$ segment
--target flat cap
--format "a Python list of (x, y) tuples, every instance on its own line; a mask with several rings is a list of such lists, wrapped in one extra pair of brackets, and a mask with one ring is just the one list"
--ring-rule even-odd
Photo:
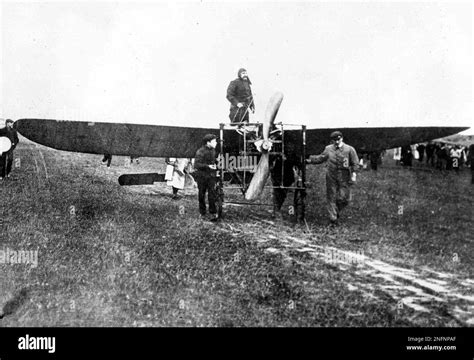
[(212, 139), (217, 139), (217, 136), (213, 134), (208, 134), (203, 137), (203, 144), (206, 144), (208, 142), (214, 140)]

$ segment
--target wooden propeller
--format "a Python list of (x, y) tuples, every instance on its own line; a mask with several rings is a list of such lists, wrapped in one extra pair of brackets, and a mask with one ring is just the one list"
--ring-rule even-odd
[(271, 129), (283, 98), (283, 94), (280, 92), (276, 92), (271, 98), (267, 106), (263, 123), (263, 142), (261, 146), (262, 154), (256, 170), (245, 194), (245, 200), (254, 200), (259, 196), (263, 189), (268, 178), (270, 170), (269, 167), (269, 154), (272, 144), (269, 138), (270, 129)]

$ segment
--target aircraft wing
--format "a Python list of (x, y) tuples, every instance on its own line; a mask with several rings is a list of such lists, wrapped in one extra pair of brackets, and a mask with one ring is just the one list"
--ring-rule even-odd
[(219, 129), (213, 129), (182, 127), (111, 123), (71, 121), (36, 119), (20, 119), (14, 123), (18, 131), (27, 138), (39, 144), (60, 150), (97, 154), (106, 154), (139, 157), (180, 157), (187, 158), (194, 157), (196, 151), (199, 147), (202, 139), (208, 133), (219, 135)]
[[(96, 154), (104, 154), (140, 157), (175, 157), (190, 158), (194, 157), (196, 150), (200, 147), (202, 138), (209, 133), (219, 136), (219, 128), (208, 128), (131, 124), (37, 119), (20, 119), (14, 123), (18, 131), (27, 138), (39, 144), (60, 150)], [(381, 127), (377, 128), (338, 128), (344, 134), (344, 141), (360, 152), (377, 151), (431, 140), (458, 133), (466, 129), (466, 127)], [(318, 155), (329, 142), (329, 134), (336, 129), (306, 129), (306, 155)], [(287, 130), (285, 134), (285, 143), (288, 143), (288, 151), (292, 148), (297, 151), (301, 142), (301, 130)], [(225, 131), (224, 136), (227, 150), (238, 149), (239, 134), (233, 129)]]
[(454, 136), (449, 136), (444, 138), (436, 139), (433, 141), (435, 142), (446, 143), (444, 144), (455, 145), (464, 146), (468, 147), (474, 144), (474, 135), (452, 135)]
[[(379, 151), (424, 142), (441, 137), (448, 136), (444, 134), (455, 134), (467, 129), (467, 127), (378, 127), (376, 128), (345, 128), (337, 129), (341, 131), (344, 137), (344, 142), (352, 146), (359, 152), (364, 152)], [(324, 146), (328, 145), (330, 133), (336, 129), (308, 129), (307, 132), (307, 153), (312, 154), (318, 154), (324, 150)]]

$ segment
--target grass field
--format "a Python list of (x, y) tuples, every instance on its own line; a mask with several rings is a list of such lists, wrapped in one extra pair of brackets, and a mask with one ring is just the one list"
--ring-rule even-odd
[[(0, 326), (314, 326), (393, 326), (470, 326), (474, 325), (472, 205), (473, 195), (469, 168), (459, 174), (435, 171), (421, 171), (392, 167), (380, 168), (378, 172), (362, 171), (353, 190), (353, 201), (336, 228), (328, 227), (325, 209), (325, 187), (323, 166), (308, 167), (311, 184), (306, 201), (306, 226), (296, 225), (286, 210), (282, 224), (274, 222), (266, 206), (225, 206), (225, 220), (216, 225), (199, 219), (196, 189), (187, 189), (180, 200), (171, 200), (171, 189), (164, 184), (139, 187), (119, 187), (117, 179), (120, 174), (165, 170), (162, 159), (141, 159), (140, 166), (123, 157), (115, 157), (110, 168), (101, 163), (101, 156), (61, 152), (36, 145), (23, 139), (16, 152), (20, 161), (11, 178), (0, 185), (2, 227), (0, 250), (38, 250), (38, 265), (0, 263), (0, 306), (7, 310)], [(267, 190), (262, 200), (270, 200), (270, 194)], [(292, 204), (290, 194), (284, 209)], [(226, 192), (227, 199), (238, 198)]]

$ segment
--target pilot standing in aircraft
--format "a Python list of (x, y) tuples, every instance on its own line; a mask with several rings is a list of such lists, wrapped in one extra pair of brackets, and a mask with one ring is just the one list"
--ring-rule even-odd
[(195, 157), (195, 162), (194, 166), (196, 170), (195, 177), (198, 187), (199, 211), (203, 219), (206, 215), (206, 205), (205, 198), (206, 192), (208, 192), (209, 212), (211, 215), (210, 221), (217, 221), (218, 219), (216, 204), (216, 178), (217, 170), (215, 149), (217, 144), (217, 136), (212, 134), (206, 134), (203, 139), (203, 145), (197, 151)]
[(5, 123), (7, 127), (0, 129), (0, 136), (8, 137), (12, 145), (9, 151), (3, 153), (0, 159), (0, 179), (8, 177), (11, 171), (13, 160), (13, 152), (17, 145), (19, 141), (17, 131), (13, 127), (13, 120), (7, 119)]
[(327, 161), (326, 183), (327, 193), (327, 208), (329, 215), (331, 224), (336, 224), (341, 212), (343, 208), (349, 204), (350, 196), (350, 184), (355, 182), (356, 173), (359, 169), (359, 160), (356, 152), (353, 147), (348, 145), (343, 142), (343, 134), (339, 131), (334, 131), (330, 136), (332, 144), (327, 146), (322, 154), (315, 156), (311, 156), (306, 163), (315, 164), (319, 164)]
[(254, 114), (255, 106), (251, 89), (251, 82), (248, 76), (246, 69), (242, 68), (238, 70), (238, 76), (235, 80), (231, 81), (227, 89), (227, 95), (226, 97), (231, 104), (229, 117), (232, 123), (249, 123), (249, 108)]

